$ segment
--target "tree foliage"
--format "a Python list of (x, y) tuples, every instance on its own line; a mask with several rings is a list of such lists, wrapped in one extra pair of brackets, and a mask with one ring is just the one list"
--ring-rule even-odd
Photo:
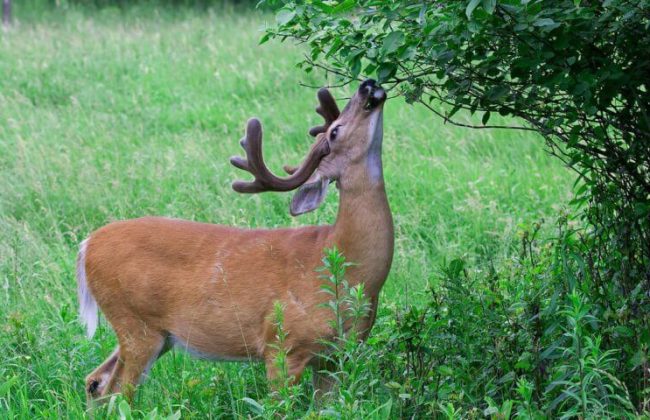
[[(452, 123), (457, 111), (482, 112), (482, 122), (485, 127), (494, 113), (518, 117), (545, 136), (553, 152), (579, 171), (589, 193), (578, 198), (608, 204), (591, 215), (605, 226), (624, 219), (626, 236), (638, 244), (647, 244), (650, 185), (650, 118), (648, 111), (650, 96), (647, 84), (650, 79), (650, 8), (647, 0), (614, 0), (589, 2), (576, 0), (510, 1), (482, 0), (442, 2), (400, 1), (347, 1), (340, 2), (287, 2), (277, 13), (277, 27), (270, 29), (263, 40), (273, 37), (289, 38), (308, 43), (310, 52), (303, 65), (309, 72), (314, 66), (326, 69), (349, 82), (362, 74), (375, 77), (383, 83), (396, 88), (411, 102), (420, 102)], [(648, 260), (648, 247), (629, 253), (630, 258)], [(448, 104), (447, 110), (432, 105), (432, 100)], [(648, 278), (650, 273), (633, 273)]]

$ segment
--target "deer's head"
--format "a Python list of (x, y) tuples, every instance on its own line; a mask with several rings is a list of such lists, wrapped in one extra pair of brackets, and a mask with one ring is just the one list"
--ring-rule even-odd
[(262, 151), (262, 129), (260, 121), (252, 117), (248, 122), (245, 136), (240, 143), (246, 152), (247, 158), (236, 157), (230, 158), (233, 165), (254, 175), (255, 180), (250, 182), (240, 181), (233, 183), (233, 190), (243, 193), (254, 193), (266, 191), (288, 191), (298, 189), (292, 200), (290, 211), (293, 216), (313, 210), (318, 207), (325, 197), (329, 183), (335, 181), (343, 187), (362, 187), (382, 181), (381, 148), (383, 133), (383, 106), (387, 93), (373, 80), (369, 79), (363, 82), (341, 113), (328, 89), (323, 88), (318, 92), (319, 106), (316, 110), (325, 120), (324, 125), (312, 128), (309, 133), (317, 138), (303, 162), (298, 168), (285, 167), (289, 177), (279, 177), (270, 172), (264, 162)]

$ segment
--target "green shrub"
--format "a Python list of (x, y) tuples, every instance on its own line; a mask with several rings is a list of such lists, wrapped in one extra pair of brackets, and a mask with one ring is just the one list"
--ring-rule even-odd
[(643, 371), (647, 358), (647, 330), (642, 330), (634, 318), (619, 316), (629, 304), (629, 299), (622, 295), (614, 298), (600, 294), (581, 256), (584, 252), (578, 233), (568, 229), (564, 219), (559, 222), (557, 239), (542, 241), (535, 238), (536, 225), (530, 233), (522, 232), (522, 254), (499, 271), (468, 268), (462, 260), (454, 260), (442, 267), (438, 277), (431, 282), (426, 305), (403, 307), (390, 306), (388, 314), (380, 317), (369, 341), (371, 353), (365, 368), (375, 370), (371, 377), (382, 382), (384, 390), (390, 393), (393, 411), (403, 417), (463, 415), (472, 418), (482, 417), (507, 418), (514, 414), (523, 418), (631, 418), (647, 409), (649, 385)]

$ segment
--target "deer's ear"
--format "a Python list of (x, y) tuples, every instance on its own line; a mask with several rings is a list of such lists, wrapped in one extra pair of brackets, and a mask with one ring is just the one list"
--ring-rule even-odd
[(295, 216), (309, 212), (317, 208), (325, 198), (330, 180), (326, 177), (323, 176), (317, 171), (311, 178), (300, 187), (294, 195), (290, 207), (290, 212), (292, 216)]

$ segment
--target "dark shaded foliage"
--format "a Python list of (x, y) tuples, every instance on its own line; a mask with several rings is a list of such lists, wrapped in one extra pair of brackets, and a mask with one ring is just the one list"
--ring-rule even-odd
[(384, 318), (373, 341), (381, 353), (379, 365), (384, 378), (406, 378), (399, 386), (400, 392), (412, 395), (403, 409), (411, 415), (422, 413), (428, 401), (462, 408), (464, 413), (503, 414), (503, 410), (512, 409), (525, 418), (576, 416), (584, 418), (623, 417), (648, 409), (647, 353), (650, 335), (629, 312), (630, 299), (599, 292), (598, 276), (582, 258), (592, 252), (580, 233), (570, 229), (565, 219), (558, 222), (558, 236), (555, 240), (539, 242), (534, 238), (538, 225), (522, 235), (522, 252), (509, 269), (482, 271), (467, 269), (463, 260), (454, 260), (442, 269), (438, 280), (432, 283), (427, 305), (393, 309), (389, 317)]

